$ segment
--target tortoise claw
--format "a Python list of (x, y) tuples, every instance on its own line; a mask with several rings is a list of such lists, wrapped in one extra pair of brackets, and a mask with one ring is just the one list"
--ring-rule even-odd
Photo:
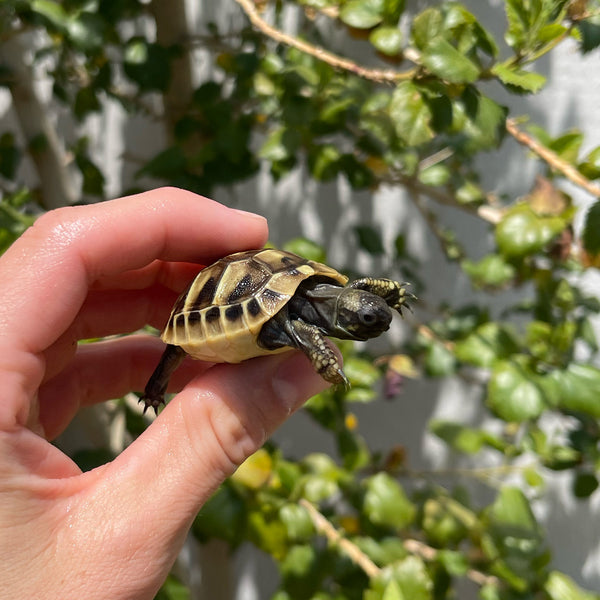
[(165, 404), (164, 398), (151, 398), (145, 395), (139, 399), (139, 403), (144, 402), (143, 414), (145, 415), (148, 408), (152, 408), (157, 416), (158, 414), (158, 410), (160, 406)]

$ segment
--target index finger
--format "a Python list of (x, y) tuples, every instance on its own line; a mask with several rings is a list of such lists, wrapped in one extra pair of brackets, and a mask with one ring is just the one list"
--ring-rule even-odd
[(0, 346), (37, 353), (49, 346), (69, 325), (85, 299), (90, 283), (128, 270), (140, 268), (155, 260), (206, 262), (218, 256), (263, 245), (267, 235), (266, 221), (262, 217), (234, 210), (190, 192), (174, 188), (164, 188), (96, 205), (63, 208), (47, 213), (8, 250), (0, 261), (0, 291), (3, 301), (0, 311)]

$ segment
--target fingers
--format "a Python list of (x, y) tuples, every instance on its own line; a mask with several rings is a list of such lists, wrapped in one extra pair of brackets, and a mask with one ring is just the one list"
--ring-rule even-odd
[[(314, 371), (303, 354), (292, 352), (255, 359), (236, 365), (216, 365), (194, 379), (165, 408), (145, 432), (129, 447), (102, 471), (103, 480), (110, 483), (111, 502), (120, 508), (120, 516), (133, 527), (148, 514), (154, 514), (155, 539), (173, 539), (179, 528), (188, 526), (200, 507), (227, 475), (248, 456), (261, 446), (269, 434), (308, 398), (328, 386)], [(158, 513), (168, 513), (168, 518), (158, 518)], [(97, 489), (99, 494), (106, 488), (105, 484)], [(174, 551), (166, 545), (164, 552)]]
[[(141, 391), (158, 363), (165, 346), (160, 340), (152, 336), (135, 335), (122, 338), (80, 345), (67, 366), (54, 377), (41, 386), (38, 393), (39, 411), (39, 420), (45, 435), (48, 439), (53, 439), (61, 433), (81, 406), (87, 406), (114, 398), (118, 398), (131, 391)], [(184, 362), (172, 378), (169, 390), (178, 390), (194, 376), (210, 367), (210, 363), (190, 360)]]
[(84, 301), (89, 286), (131, 270), (142, 269), (156, 260), (208, 263), (214, 256), (263, 245), (268, 230), (262, 218), (237, 211), (183, 190), (166, 188), (97, 205), (65, 208), (47, 213), (6, 252), (0, 264), (0, 291), (4, 300), (0, 309), (0, 349), (19, 347), (35, 353), (42, 351), (56, 340), (66, 329)]

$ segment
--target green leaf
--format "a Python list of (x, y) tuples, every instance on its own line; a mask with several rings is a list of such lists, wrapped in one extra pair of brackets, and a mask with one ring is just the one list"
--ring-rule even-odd
[(431, 128), (431, 112), (429, 106), (423, 99), (417, 87), (411, 82), (406, 81), (399, 84), (393, 94), (389, 109), (398, 136), (409, 146), (417, 146), (431, 140), (434, 134)]
[(279, 517), (286, 528), (289, 539), (295, 541), (308, 540), (314, 533), (315, 529), (310, 516), (306, 509), (297, 504), (285, 503), (279, 510)]
[(581, 35), (581, 49), (583, 53), (589, 52), (600, 46), (600, 15), (595, 15), (587, 19), (581, 21), (576, 25)]
[(393, 23), (397, 23), (401, 16), (405, 8), (405, 0), (383, 0), (383, 14), (386, 22)]
[(508, 44), (515, 49), (521, 48), (525, 42), (526, 38), (526, 33), (529, 28), (529, 16), (525, 4), (520, 0), (506, 0), (504, 4), (508, 21), (508, 28), (505, 39)]
[(437, 559), (449, 574), (455, 576), (464, 576), (467, 572), (470, 566), (467, 557), (462, 552), (447, 550), (440, 550), (437, 555)]
[(0, 175), (8, 179), (13, 179), (17, 170), (22, 155), (21, 152), (17, 146), (14, 134), (10, 132), (4, 132), (0, 137)]
[(173, 575), (170, 573), (165, 582), (153, 600), (191, 600), (191, 593), (189, 589)]
[(506, 486), (501, 489), (497, 498), (485, 515), (482, 539), (482, 548), (493, 565), (492, 571), (517, 592), (524, 595), (539, 581), (540, 571), (547, 562), (549, 557), (543, 541), (542, 531), (536, 520), (528, 500), (519, 488)]
[(90, 112), (98, 112), (101, 110), (102, 106), (97, 96), (97, 92), (92, 86), (86, 86), (79, 89), (76, 94), (73, 106), (73, 112), (78, 120), (83, 120)]
[(459, 515), (450, 510), (444, 499), (430, 498), (425, 501), (423, 508), (423, 529), (428, 539), (437, 546), (444, 547), (450, 547), (456, 545), (467, 536), (469, 529), (466, 522), (476, 521), (477, 517), (467, 509), (461, 506), (461, 510), (467, 513), (466, 519), (461, 519)]
[(538, 73), (526, 71), (521, 69), (509, 62), (497, 63), (492, 67), (491, 72), (498, 77), (503, 84), (520, 88), (527, 92), (536, 93), (542, 89), (546, 82), (546, 77)]
[(520, 422), (539, 417), (546, 407), (547, 403), (544, 392), (531, 373), (518, 363), (502, 360), (495, 363), (488, 386), (487, 404), (500, 418), (510, 422)]
[(300, 142), (300, 136), (298, 132), (287, 127), (282, 126), (275, 129), (268, 135), (259, 152), (259, 157), (271, 161), (282, 161), (294, 156), (298, 149)]
[(371, 388), (377, 383), (381, 377), (381, 373), (378, 368), (373, 365), (372, 361), (360, 358), (356, 356), (350, 356), (344, 359), (344, 370), (352, 386)]
[(201, 509), (196, 518), (193, 525), (193, 532), (200, 540), (209, 539), (214, 537), (225, 540), (234, 546), (240, 543), (247, 516), (245, 503), (229, 483), (224, 483)]
[(324, 263), (326, 260), (326, 254), (325, 249), (321, 245), (306, 238), (300, 237), (288, 241), (283, 245), (283, 249), (313, 261)]
[(434, 341), (428, 345), (425, 360), (425, 369), (428, 375), (434, 377), (442, 377), (454, 374), (456, 367), (456, 359), (452, 351), (451, 351), (440, 342)]
[(427, 8), (419, 14), (413, 19), (411, 31), (412, 39), (416, 47), (421, 50), (425, 49), (429, 41), (441, 35), (444, 27), (443, 17), (439, 9), (435, 8)]
[(538, 252), (566, 227), (566, 223), (563, 218), (551, 216), (541, 216), (533, 212), (529, 205), (525, 203), (520, 203), (507, 212), (496, 227), (496, 242), (501, 253), (510, 258), (518, 258)]
[(517, 351), (519, 346), (513, 336), (507, 328), (496, 322), (489, 322), (481, 325), (464, 339), (456, 342), (455, 349), (455, 355), (460, 360), (481, 367), (491, 367), (496, 360), (508, 357)]
[[(542, 541), (542, 532), (536, 520), (528, 500), (522, 491), (515, 487), (503, 486), (488, 513), (489, 526), (487, 535), (491, 536), (496, 550), (501, 556), (511, 559), (536, 557), (540, 554)], [(519, 565), (522, 570), (529, 568), (528, 561), (521, 560)], [(513, 564), (518, 564), (516, 559)]]
[(365, 591), (361, 597), (364, 600), (431, 600), (432, 582), (422, 560), (415, 556), (403, 557), (392, 565), (383, 568), (379, 576), (371, 579), (369, 589)]
[(69, 36), (74, 44), (82, 50), (87, 52), (102, 49), (106, 41), (108, 27), (106, 21), (98, 14), (90, 12), (82, 12), (75, 18), (70, 19), (67, 26)]
[(589, 179), (596, 179), (600, 178), (600, 146), (592, 150), (587, 156), (583, 162), (578, 165), (578, 169), (583, 175)]
[(397, 481), (385, 473), (379, 473), (365, 481), (366, 490), (363, 503), (363, 511), (366, 517), (375, 525), (396, 530), (401, 530), (407, 527), (414, 519), (416, 515), (416, 510)]
[(600, 200), (591, 205), (586, 214), (582, 236), (582, 240), (584, 248), (590, 255), (595, 256), (600, 255)]
[(471, 204), (469, 205), (482, 204), (487, 200), (484, 192), (480, 186), (471, 181), (466, 180), (456, 191), (456, 198), (458, 202), (464, 205)]
[(180, 147), (178, 146), (173, 146), (164, 150), (155, 156), (140, 169), (137, 174), (138, 176), (147, 175), (154, 177), (168, 179), (178, 175), (186, 168), (186, 160)]
[(435, 187), (439, 187), (445, 185), (450, 180), (451, 174), (450, 170), (446, 165), (440, 164), (436, 164), (427, 168), (419, 173), (418, 178), (423, 184)]
[(573, 485), (573, 493), (576, 498), (584, 499), (590, 497), (595, 492), (599, 485), (597, 477), (594, 473), (586, 472), (581, 472), (576, 475)]
[(600, 418), (600, 369), (590, 365), (572, 363), (564, 370), (556, 370), (550, 373), (545, 379), (547, 385), (551, 385), (559, 399), (560, 407), (565, 410), (584, 413), (595, 418)]
[(373, 255), (381, 255), (385, 253), (385, 249), (383, 243), (380, 232), (372, 226), (364, 225), (355, 226), (355, 232), (358, 238), (358, 242), (361, 248)]
[(248, 512), (247, 525), (247, 529), (244, 533), (248, 540), (254, 544), (260, 549), (277, 557), (283, 556), (288, 547), (287, 532), (285, 526), (281, 521), (277, 512), (266, 510), (261, 506), (257, 506)]
[(477, 454), (485, 442), (485, 435), (483, 431), (465, 426), (458, 423), (440, 420), (433, 420), (430, 424), (430, 428), (433, 433), (441, 439), (445, 441), (450, 447), (459, 452), (469, 454)]
[(371, 32), (369, 39), (370, 43), (380, 52), (389, 56), (395, 56), (399, 54), (402, 48), (402, 42), (403, 40), (401, 31), (397, 27), (381, 26)]
[(475, 151), (497, 147), (505, 134), (505, 122), (507, 109), (486, 96), (482, 95), (476, 88), (468, 85), (459, 102), (454, 103), (453, 107), (456, 113), (456, 118), (460, 118), (461, 113), (466, 120), (462, 128), (462, 133), (467, 135), (470, 140), (466, 147), (471, 151)]
[(470, 277), (472, 283), (476, 288), (497, 287), (501, 287), (513, 280), (516, 276), (516, 270), (514, 266), (506, 261), (501, 255), (495, 254), (489, 254), (477, 262), (474, 262), (467, 259), (462, 261), (461, 265), (466, 274)]
[(136, 37), (130, 40), (125, 47), (123, 67), (125, 74), (139, 86), (141, 91), (166, 91), (170, 82), (171, 77), (170, 52), (160, 45), (148, 42), (144, 38)]
[(69, 19), (61, 3), (51, 0), (33, 0), (31, 3), (31, 10), (41, 15), (53, 24), (61, 29), (66, 28)]
[(544, 589), (548, 595), (550, 600), (598, 600), (600, 596), (582, 589), (570, 578), (566, 575), (556, 571), (552, 571), (549, 575), (544, 585)]
[(555, 152), (564, 160), (570, 163), (574, 163), (577, 162), (579, 150), (583, 142), (584, 137), (581, 131), (576, 129), (567, 132), (555, 138), (548, 144), (549, 148)]
[(340, 18), (345, 24), (358, 29), (369, 29), (381, 23), (383, 19), (382, 10), (382, 3), (377, 0), (350, 0), (343, 5), (340, 14)]
[(437, 37), (430, 41), (423, 51), (422, 58), (423, 64), (434, 74), (442, 79), (451, 83), (473, 83), (479, 78), (479, 68), (471, 60), (461, 53), (445, 39), (441, 37)]
[(253, 490), (259, 489), (265, 485), (271, 477), (273, 472), (273, 461), (268, 451), (264, 448), (260, 448), (246, 459), (237, 469), (230, 479), (235, 483)]
[(340, 172), (344, 174), (352, 188), (356, 190), (368, 188), (372, 186), (374, 182), (374, 178), (373, 171), (365, 164), (359, 161), (353, 153), (347, 153), (342, 155), (339, 162)]
[(328, 181), (335, 177), (339, 171), (341, 154), (337, 146), (330, 144), (324, 144), (322, 145), (314, 146), (309, 149), (308, 156), (308, 166), (313, 177), (318, 181)]

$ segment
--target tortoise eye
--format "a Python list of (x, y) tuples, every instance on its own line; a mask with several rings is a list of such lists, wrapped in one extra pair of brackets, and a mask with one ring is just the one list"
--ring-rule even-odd
[(361, 322), (365, 325), (371, 325), (376, 321), (376, 317), (374, 313), (370, 311), (359, 311), (359, 315), (358, 315)]

